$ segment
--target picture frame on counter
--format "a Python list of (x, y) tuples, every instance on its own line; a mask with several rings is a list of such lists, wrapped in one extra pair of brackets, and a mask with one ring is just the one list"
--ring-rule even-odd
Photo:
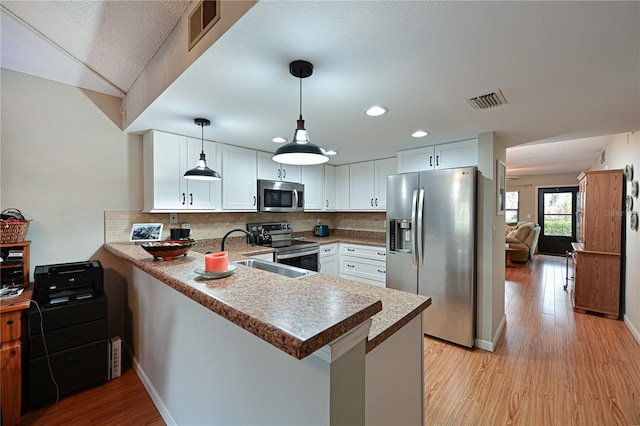
[(134, 223), (132, 226), (130, 236), (130, 241), (138, 243), (147, 242), (160, 241), (162, 236), (163, 224), (161, 223)]

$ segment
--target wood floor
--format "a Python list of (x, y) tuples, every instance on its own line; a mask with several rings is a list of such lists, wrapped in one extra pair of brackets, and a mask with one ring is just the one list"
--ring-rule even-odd
[(469, 350), (427, 338), (425, 344), (425, 425), (503, 425), (508, 424), (533, 425), (640, 425), (640, 348), (623, 322), (588, 314), (573, 313), (569, 294), (563, 290), (565, 275), (565, 258), (539, 255), (526, 266), (506, 269), (505, 308), (507, 324), (494, 353), (477, 349)]
[[(431, 425), (636, 425), (640, 424), (640, 348), (622, 322), (593, 315), (573, 313), (568, 293), (563, 290), (565, 265), (565, 258), (540, 255), (526, 266), (506, 269), (505, 307), (507, 323), (494, 354), (478, 349), (470, 350), (425, 337), (425, 425)], [(62, 399), (57, 406), (53, 404), (27, 413), (23, 418), (22, 425), (164, 425), (163, 421), (134, 371), (130, 367), (122, 377), (100, 386)]]

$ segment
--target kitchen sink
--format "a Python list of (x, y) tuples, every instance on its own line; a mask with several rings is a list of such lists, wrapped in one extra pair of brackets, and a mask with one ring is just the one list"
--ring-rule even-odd
[(317, 274), (317, 272), (278, 263), (256, 259), (244, 259), (233, 262), (233, 263), (242, 265), (286, 276), (291, 278), (298, 279), (310, 276)]

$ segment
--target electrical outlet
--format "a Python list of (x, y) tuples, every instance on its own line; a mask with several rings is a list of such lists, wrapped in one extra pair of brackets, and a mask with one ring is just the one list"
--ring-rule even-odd
[(176, 213), (170, 213), (169, 216), (169, 223), (172, 224), (177, 224), (178, 222), (178, 214)]
[(316, 219), (316, 225), (320, 225), (321, 224), (321, 220), (320, 219)]

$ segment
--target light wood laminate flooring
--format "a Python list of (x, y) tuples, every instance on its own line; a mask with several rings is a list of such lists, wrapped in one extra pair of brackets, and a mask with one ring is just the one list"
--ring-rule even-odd
[[(506, 269), (505, 298), (506, 325), (494, 353), (475, 348), (471, 350), (425, 337), (425, 425), (636, 425), (640, 424), (640, 347), (622, 322), (588, 314), (579, 314), (572, 311), (569, 293), (563, 290), (565, 279), (565, 258), (539, 255), (526, 265)], [(122, 376), (105, 384), (61, 399), (57, 406), (52, 404), (25, 414), (22, 425), (164, 425), (163, 421), (133, 369), (129, 367)]]
[(539, 255), (528, 264), (506, 269), (505, 308), (507, 323), (494, 352), (458, 347), (429, 338), (425, 338), (425, 425), (509, 425), (640, 425), (640, 347), (623, 322), (589, 314), (573, 313), (569, 293), (563, 290), (565, 279), (565, 258)]

